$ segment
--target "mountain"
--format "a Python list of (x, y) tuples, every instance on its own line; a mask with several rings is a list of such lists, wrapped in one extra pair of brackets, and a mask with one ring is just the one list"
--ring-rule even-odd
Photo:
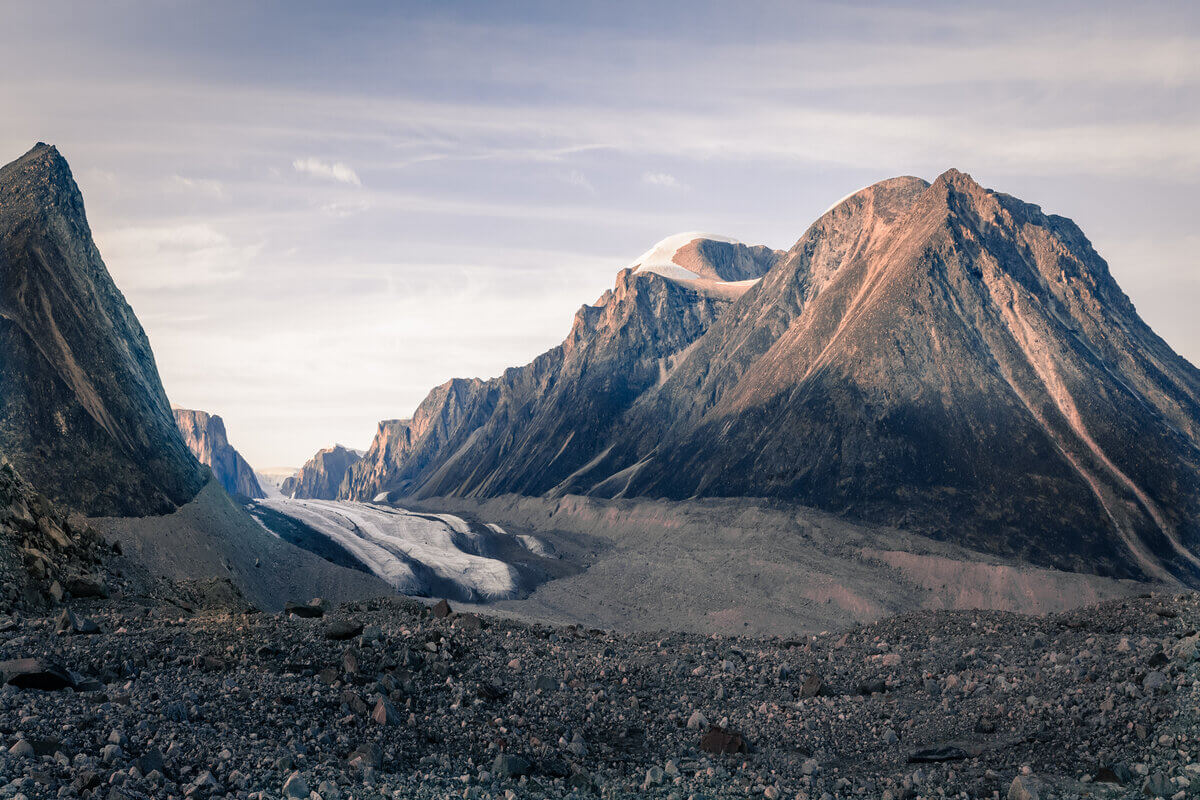
[(230, 495), (252, 498), (261, 498), (266, 496), (253, 470), (237, 450), (230, 445), (222, 417), (202, 411), (173, 408), (173, 415), (186, 444), (199, 461), (210, 468), (219, 482)]
[[(666, 377), (675, 362), (750, 285), (783, 254), (689, 234), (666, 240), (617, 276), (616, 284), (593, 305), (579, 308), (566, 341), (523, 367), (510, 369), (492, 380), (454, 379), (434, 389), (407, 420), (384, 421), (364, 458), (352, 468), (339, 494), (343, 498), (370, 500), (389, 491), (423, 495), (456, 494), (547, 493), (588, 465), (609, 438), (620, 434), (619, 422), (637, 398)], [(680, 254), (676, 266), (688, 274), (662, 275), (674, 254)]]
[(336, 499), (339, 489), (349, 469), (362, 458), (362, 453), (335, 443), (333, 447), (320, 450), (294, 475), (285, 479), (280, 486), (280, 491), (285, 498)]
[(256, 469), (255, 474), (259, 484), (267, 498), (282, 497), (281, 487), (285, 481), (298, 473), (299, 469), (295, 467), (267, 467)]
[[(1081, 230), (1069, 220), (978, 184), (952, 169), (931, 183), (910, 176), (884, 181), (852, 195), (827, 212), (754, 284), (673, 339), (696, 302), (631, 302), (630, 295), (678, 298), (695, 276), (621, 274), (616, 293), (579, 315), (568, 342), (540, 359), (554, 364), (515, 371), (532, 389), (496, 402), (480, 426), (442, 433), (435, 448), (393, 447), (394, 463), (374, 486), (420, 497), (579, 493), (605, 497), (759, 497), (800, 504), (914, 531), (1042, 565), (1119, 577), (1200, 580), (1200, 373), (1145, 325)], [(646, 380), (653, 353), (663, 357), (659, 373)], [(565, 369), (567, 351), (581, 369)], [(598, 386), (623, 388), (598, 397)]]
[(139, 515), (168, 512), (192, 499), (205, 483), (205, 474), (177, 431), (146, 335), (128, 304), (113, 282), (93, 242), (81, 196), (67, 164), (54, 147), (40, 143), (22, 157), (0, 169), (0, 387), (0, 447), (23, 477), (56, 502), (88, 514)]

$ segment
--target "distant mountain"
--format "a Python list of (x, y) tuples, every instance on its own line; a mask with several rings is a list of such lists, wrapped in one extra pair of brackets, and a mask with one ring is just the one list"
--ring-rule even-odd
[(211, 468), (214, 475), (230, 496), (240, 496), (254, 499), (266, 496), (253, 470), (237, 450), (230, 445), (222, 417), (202, 411), (172, 408), (175, 421), (188, 447), (201, 463)]
[[(588, 465), (619, 430), (620, 420), (639, 396), (662, 381), (686, 351), (753, 281), (783, 255), (779, 252), (687, 235), (666, 240), (617, 276), (616, 285), (593, 305), (580, 308), (565, 342), (526, 365), (488, 381), (455, 379), (434, 389), (409, 420), (383, 421), (370, 448), (341, 487), (340, 497), (370, 500), (383, 492), (428, 495), (460, 493), (481, 494), (550, 492)], [(662, 273), (675, 256), (682, 272), (666, 278)]]
[(292, 467), (266, 467), (256, 468), (255, 474), (260, 486), (268, 498), (282, 497), (281, 487), (284, 482), (298, 473), (300, 468)]
[(330, 448), (320, 450), (293, 476), (289, 477), (282, 482), (280, 489), (283, 496), (291, 498), (336, 499), (339, 489), (349, 469), (362, 458), (361, 452), (346, 448), (339, 443)]
[(890, 179), (855, 193), (824, 214), (785, 255), (771, 258), (767, 275), (721, 306), (708, 306), (692, 292), (705, 273), (672, 256), (660, 270), (623, 271), (616, 292), (580, 312), (568, 341), (530, 365), (457, 393), (438, 387), (408, 423), (384, 428), (344, 494), (361, 498), (381, 489), (414, 496), (583, 493), (606, 497), (766, 497), (900, 527), (1045, 565), (1117, 576), (1200, 580), (1200, 373), (1146, 326), (1077, 225), (950, 170), (931, 184), (914, 177)]
[(93, 242), (81, 196), (67, 164), (54, 147), (40, 143), (22, 157), (0, 169), (0, 387), (0, 447), (23, 477), (56, 502), (90, 515), (142, 515), (168, 512), (192, 499), (205, 483), (205, 474), (177, 431), (145, 333), (110, 277)]

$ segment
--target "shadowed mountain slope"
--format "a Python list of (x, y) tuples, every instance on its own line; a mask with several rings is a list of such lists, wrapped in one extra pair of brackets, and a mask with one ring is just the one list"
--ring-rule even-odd
[(136, 317), (111, 279), (92, 240), (80, 194), (65, 161), (54, 147), (41, 144), (0, 170), (0, 387), (0, 447), (26, 479), (55, 501), (88, 514), (144, 514), (168, 512), (194, 498), (206, 477), (176, 428), (147, 339)]
[(350, 468), (362, 458), (361, 453), (337, 444), (332, 447), (320, 450), (294, 475), (284, 480), (280, 488), (282, 495), (289, 498), (336, 499), (340, 487)]

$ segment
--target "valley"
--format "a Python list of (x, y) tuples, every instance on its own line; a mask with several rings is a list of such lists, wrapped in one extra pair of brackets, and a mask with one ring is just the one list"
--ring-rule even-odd
[(41, 143), (0, 172), (0, 798), (296, 800), (549, 797), (978, 798), (1183, 798), (1200, 791), (1196, 694), (1200, 681), (1200, 373), (1145, 324), (1076, 225), (949, 169), (931, 182), (907, 176), (879, 181), (832, 206), (786, 252), (699, 232), (668, 236), (615, 274), (611, 289), (575, 312), (562, 343), (492, 378), (451, 378), (432, 389), (408, 416), (380, 420), (370, 447), (324, 446), (298, 468), (254, 470), (215, 413), (170, 406), (146, 335), (94, 246), (78, 186), (58, 149)]

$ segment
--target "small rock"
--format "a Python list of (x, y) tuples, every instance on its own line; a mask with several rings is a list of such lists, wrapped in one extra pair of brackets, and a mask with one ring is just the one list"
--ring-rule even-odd
[(290, 774), (283, 785), (282, 790), (283, 796), (291, 800), (308, 800), (309, 796), (309, 789), (303, 777), (300, 772), (296, 771)]
[(806, 679), (800, 690), (800, 698), (811, 698), (817, 696), (821, 691), (823, 687), (823, 682), (821, 677), (816, 674), (810, 674)]
[(288, 601), (285, 605), (285, 613), (294, 616), (304, 618), (319, 618), (324, 616), (324, 609), (319, 605), (315, 605), (311, 603), (303, 604)]
[(363, 769), (369, 766), (377, 770), (382, 768), (383, 756), (382, 748), (377, 744), (373, 742), (368, 742), (362, 744), (351, 753), (348, 759), (350, 765), (359, 769)]
[(687, 728), (695, 730), (701, 730), (707, 727), (709, 723), (705, 716), (698, 710), (692, 713), (687, 722)]
[(1026, 775), (1017, 775), (1011, 783), (1007, 797), (1010, 800), (1039, 800), (1039, 793), (1036, 784), (1030, 776)]
[(972, 753), (960, 746), (951, 744), (945, 744), (916, 750), (908, 756), (908, 763), (933, 763), (963, 759), (971, 757)]
[(516, 777), (527, 775), (531, 769), (531, 765), (528, 760), (518, 755), (499, 753), (493, 762), (492, 769), (493, 774), (503, 777)]
[(431, 611), (435, 618), (442, 619), (449, 617), (451, 613), (451, 608), (446, 600), (442, 599), (432, 607)]
[(361, 634), (363, 630), (363, 625), (343, 618), (338, 618), (330, 622), (325, 631), (326, 638), (332, 640), (339, 641), (351, 639)]
[(385, 697), (380, 697), (377, 701), (371, 716), (372, 720), (378, 724), (385, 726), (390, 726), (399, 725), (401, 720), (398, 712), (392, 704)]
[(88, 635), (100, 633), (100, 627), (92, 620), (78, 617), (69, 609), (64, 609), (59, 618), (56, 629), (59, 634), (81, 634)]
[(700, 749), (706, 752), (717, 754), (727, 754), (744, 753), (749, 750), (742, 736), (738, 733), (727, 730), (718, 726), (711, 726), (709, 730), (702, 738), (700, 742)]
[(31, 743), (28, 740), (22, 739), (17, 742), (9, 749), (9, 753), (18, 758), (29, 758), (35, 756), (35, 751)]

